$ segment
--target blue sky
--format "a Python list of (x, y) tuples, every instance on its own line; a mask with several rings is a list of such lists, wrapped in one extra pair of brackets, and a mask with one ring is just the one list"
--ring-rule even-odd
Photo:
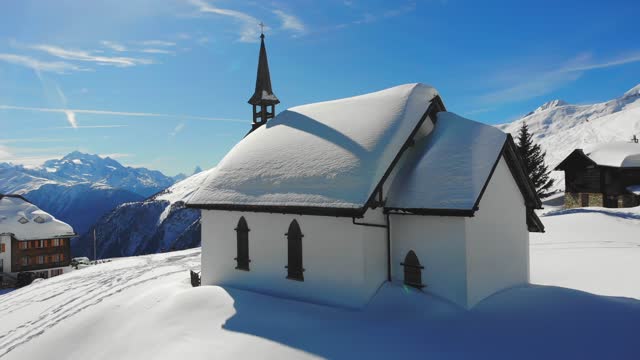
[(171, 175), (181, 172), (190, 173), (195, 166), (213, 167), (249, 129), (251, 109), (246, 102), (253, 92), (258, 51), (259, 21), (267, 23), (266, 38), (274, 91), (281, 101), (278, 111), (300, 104), (361, 94), (404, 83), (425, 82), (439, 89), (448, 109), (467, 117), (492, 124), (513, 120), (551, 99), (560, 98), (575, 104), (611, 100), (640, 82), (640, 47), (637, 20), (639, 1), (459, 1), (455, 0), (329, 1), (125, 0), (96, 1), (74, 0), (44, 1), (29, 0), (3, 1), (0, 17), (0, 160), (31, 165), (77, 150), (111, 156), (125, 164), (158, 169)]

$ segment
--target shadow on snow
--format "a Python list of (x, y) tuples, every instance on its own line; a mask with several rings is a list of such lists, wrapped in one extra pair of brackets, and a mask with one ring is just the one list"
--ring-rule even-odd
[(557, 287), (532, 285), (508, 289), (486, 299), (468, 312), (433, 296), (395, 284), (386, 284), (363, 310), (349, 310), (288, 300), (231, 288), (224, 288), (233, 297), (236, 314), (226, 321), (225, 329), (265, 338), (318, 356), (330, 358), (406, 358), (487, 359), (591, 358), (640, 359), (640, 349), (635, 345), (640, 324), (640, 300), (600, 296), (575, 290)]

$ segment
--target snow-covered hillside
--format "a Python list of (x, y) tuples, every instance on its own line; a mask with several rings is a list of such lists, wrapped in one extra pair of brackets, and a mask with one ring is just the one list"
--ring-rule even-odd
[[(468, 312), (436, 297), (396, 284), (385, 284), (362, 312), (287, 300), (237, 289), (212, 286), (190, 288), (188, 269), (200, 269), (200, 249), (119, 259), (36, 283), (0, 297), (0, 306), (6, 310), (0, 313), (0, 357), (8, 359), (193, 359), (262, 358), (281, 359), (332, 358), (531, 359), (638, 359), (637, 332), (640, 328), (640, 295), (636, 286), (640, 278), (640, 241), (632, 237), (640, 215), (639, 208), (610, 215), (598, 208), (575, 213), (561, 212), (544, 217), (548, 233), (537, 235), (532, 241), (531, 277), (534, 283), (547, 284), (514, 288), (493, 295)], [(603, 231), (596, 231), (596, 225), (581, 227), (595, 221), (602, 226)], [(594, 295), (580, 290), (606, 294), (613, 297)]]
[[(191, 248), (200, 245), (200, 211), (192, 209), (185, 208), (185, 202), (205, 179), (208, 175), (209, 171), (198, 173), (143, 201), (130, 202), (120, 205), (100, 219), (95, 226), (98, 242), (97, 253), (100, 258), (137, 255), (161, 252), (172, 250)], [(93, 238), (90, 232), (72, 242), (72, 249), (75, 255), (93, 257)]]
[[(640, 138), (640, 84), (630, 90), (620, 97), (606, 102), (588, 105), (573, 105), (560, 100), (554, 100), (544, 104), (524, 117), (511, 123), (497, 126), (502, 130), (516, 136), (523, 120), (527, 123), (531, 132), (535, 135), (534, 139), (547, 151), (547, 162), (550, 168), (554, 167), (572, 151), (578, 147), (587, 150), (595, 145), (615, 141), (629, 141), (635, 133)], [(557, 172), (553, 175), (557, 180), (554, 190), (563, 190), (563, 173)]]

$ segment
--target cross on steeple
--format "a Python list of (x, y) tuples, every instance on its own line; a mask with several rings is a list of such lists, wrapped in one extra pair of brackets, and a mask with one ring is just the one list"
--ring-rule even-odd
[(260, 26), (261, 30), (261, 35), (264, 35), (264, 28), (265, 24), (261, 21), (258, 25)]
[[(266, 123), (267, 121), (275, 116), (275, 104), (281, 103), (272, 90), (270, 75), (264, 38), (265, 37), (263, 32), (260, 37), (261, 41), (259, 56), (255, 89), (254, 93), (248, 102), (253, 107), (253, 116), (252, 131)], [(264, 31), (264, 23), (260, 22), (261, 31)]]

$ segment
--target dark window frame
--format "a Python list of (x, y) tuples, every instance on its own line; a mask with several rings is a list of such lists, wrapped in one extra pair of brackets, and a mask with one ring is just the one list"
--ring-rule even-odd
[(412, 250), (409, 250), (405, 256), (405, 261), (399, 264), (404, 267), (404, 277), (403, 281), (405, 285), (413, 287), (418, 289), (422, 289), (427, 286), (422, 283), (422, 271), (425, 267), (421, 265), (416, 253)]
[(295, 219), (290, 223), (288, 231), (285, 235), (287, 238), (287, 258), (288, 262), (285, 267), (287, 270), (287, 279), (299, 281), (304, 281), (304, 274), (305, 270), (303, 266), (303, 254), (302, 239), (304, 236), (296, 219)]
[(236, 265), (235, 269), (239, 270), (250, 271), (250, 267), (249, 265), (251, 261), (249, 257), (249, 238), (248, 240), (250, 230), (244, 216), (241, 216), (235, 229), (236, 233), (237, 257), (233, 259), (236, 261)]

